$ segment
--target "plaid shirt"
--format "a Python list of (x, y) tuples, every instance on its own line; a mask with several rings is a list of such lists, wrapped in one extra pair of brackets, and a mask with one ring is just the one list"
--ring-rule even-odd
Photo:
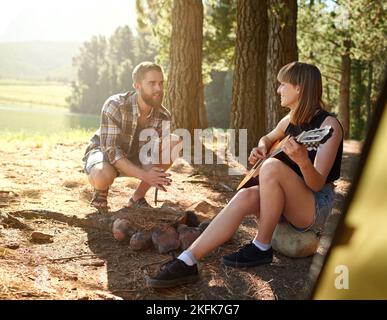
[[(102, 108), (100, 127), (92, 138), (86, 150), (84, 159), (86, 159), (89, 152), (94, 149), (99, 148), (104, 153), (111, 164), (113, 164), (121, 158), (127, 158), (130, 153), (135, 133), (138, 125), (137, 121), (140, 116), (140, 111), (138, 105), (136, 92), (128, 92), (121, 94), (116, 94), (107, 99)], [(159, 108), (153, 108), (149, 114), (144, 128), (154, 128), (161, 139), (162, 136), (162, 121), (171, 121), (171, 115), (167, 109), (162, 106)], [(147, 141), (139, 141), (139, 149), (151, 139), (149, 136)]]

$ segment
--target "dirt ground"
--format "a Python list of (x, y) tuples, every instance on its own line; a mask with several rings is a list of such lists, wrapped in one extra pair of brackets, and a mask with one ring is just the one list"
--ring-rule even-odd
[[(117, 210), (124, 206), (137, 184), (134, 178), (120, 178), (115, 181), (109, 193), (110, 212), (105, 215), (98, 214), (88, 205), (92, 190), (82, 169), (81, 160), (85, 144), (59, 144), (47, 146), (28, 146), (17, 144), (0, 148), (0, 213), (9, 215), (19, 220), (14, 224), (0, 224), (0, 299), (131, 299), (298, 299), (305, 291), (309, 270), (313, 257), (292, 260), (276, 252), (273, 264), (254, 268), (237, 270), (219, 265), (220, 258), (251, 239), (255, 233), (257, 222), (252, 218), (246, 218), (234, 237), (200, 263), (201, 280), (195, 284), (172, 289), (154, 290), (145, 286), (144, 275), (154, 273), (161, 264), (170, 258), (170, 254), (158, 254), (154, 248), (139, 252), (131, 250), (128, 243), (120, 243), (114, 240), (109, 228)], [(159, 192), (158, 209), (163, 205), (163, 201), (185, 208), (204, 199), (219, 211), (234, 195), (241, 176), (228, 176), (226, 165), (190, 165), (180, 158), (171, 169), (173, 183), (168, 192)], [(345, 144), (341, 179), (337, 182), (335, 206), (327, 224), (333, 227), (340, 214), (340, 208), (348, 191), (360, 153), (361, 143), (347, 140)], [(136, 212), (131, 216), (134, 226), (138, 228), (173, 221), (178, 214), (157, 209), (151, 212)], [(53, 234), (53, 242), (44, 244), (32, 243), (30, 239), (33, 230)], [(325, 233), (322, 238), (317, 255), (325, 255), (331, 234)], [(149, 191), (147, 201), (153, 205), (153, 190)]]

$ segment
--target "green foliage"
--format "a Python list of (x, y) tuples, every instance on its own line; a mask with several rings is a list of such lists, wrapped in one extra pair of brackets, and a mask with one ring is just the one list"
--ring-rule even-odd
[(77, 80), (72, 83), (72, 93), (66, 100), (72, 112), (78, 112), (96, 114), (100, 113), (101, 108), (105, 100), (114, 93), (129, 91), (132, 87), (132, 81), (131, 76), (133, 67), (141, 61), (154, 59), (154, 50), (144, 40), (144, 34), (140, 32), (138, 36), (134, 36), (131, 29), (127, 26), (117, 28), (112, 36), (108, 39), (102, 36), (93, 36), (91, 40), (83, 44), (80, 49), (80, 53), (73, 59), (73, 65), (77, 70)]
[(351, 107), (350, 122), (351, 126), (350, 130), (352, 138), (360, 140), (361, 138), (365, 136), (365, 132), (367, 119), (366, 108), (362, 107), (366, 104), (365, 98), (367, 90), (366, 84), (363, 78), (367, 67), (365, 63), (360, 60), (354, 60), (352, 64), (352, 76), (351, 97), (352, 95), (351, 103)]
[[(363, 139), (366, 130), (370, 103), (375, 101), (379, 92), (386, 63), (386, 24), (385, 13), (387, 4), (383, 1), (361, 0), (298, 0), (297, 43), (299, 54), (299, 60), (316, 64), (323, 73), (324, 99), (330, 110), (337, 113), (340, 99), (339, 88), (341, 73), (341, 57), (348, 49), (352, 60), (350, 98), (351, 138)], [(105, 98), (113, 93), (130, 89), (132, 68), (142, 60), (154, 60), (162, 65), (168, 75), (171, 28), (171, 16), (173, 0), (136, 0), (138, 29), (135, 37), (129, 27), (119, 27), (110, 39), (95, 37), (83, 45), (81, 52), (73, 62), (78, 71), (77, 81), (72, 84), (72, 94), (68, 101), (74, 111), (98, 113)], [(236, 0), (204, 0), (203, 49), (203, 77), (205, 88), (205, 98), (210, 126), (227, 127), (231, 103), (232, 81), (236, 32)], [(279, 14), (280, 6), (273, 6), (269, 8), (271, 14)]]
[(232, 0), (207, 0), (205, 8), (204, 31), (204, 65), (209, 72), (215, 71), (227, 71), (234, 68), (234, 56), (236, 36), (236, 1)]
[[(331, 111), (338, 112), (339, 98), (339, 84), (341, 72), (341, 56), (348, 48), (352, 62), (351, 76), (350, 101), (350, 137), (360, 139), (364, 138), (367, 118), (367, 100), (365, 96), (369, 95), (369, 100), (375, 101), (379, 93), (384, 71), (386, 66), (386, 25), (385, 18), (386, 4), (380, 1), (362, 0), (353, 1), (349, 0), (327, 1), (319, 0), (313, 1), (299, 0), (297, 36), (300, 60), (316, 64), (322, 72), (324, 84), (324, 99)], [(368, 88), (369, 77), (371, 77), (371, 88)], [(373, 72), (370, 73), (368, 65), (372, 65)]]
[(231, 107), (232, 77), (235, 61), (236, 21), (236, 1), (232, 0), (205, 0), (203, 51), (203, 71), (205, 86), (205, 99), (208, 116), (209, 125), (215, 127), (228, 128)]
[[(204, 0), (204, 7), (203, 36), (203, 62), (202, 66), (203, 80), (205, 87), (205, 101), (210, 126), (227, 127), (229, 122), (229, 116), (231, 103), (232, 73), (234, 62), (234, 51), (236, 32), (236, 0)], [(154, 44), (157, 52), (156, 59), (158, 63), (162, 64), (168, 75), (170, 46), (171, 24), (172, 0), (136, 0), (136, 4), (138, 16), (138, 25), (140, 31), (147, 32), (149, 42)]]
[(168, 75), (170, 47), (170, 37), (172, 30), (172, 26), (171, 17), (173, 1), (171, 0), (136, 0), (138, 30), (142, 35), (140, 38), (149, 43), (153, 44), (155, 52), (157, 53), (155, 57), (156, 62), (161, 64), (164, 67), (166, 75)]
[(109, 57), (111, 60), (112, 64), (116, 65), (120, 65), (123, 61), (128, 60), (134, 62), (139, 54), (139, 49), (135, 41), (136, 41), (129, 26), (124, 26), (122, 27), (118, 27), (110, 38), (109, 41)]
[(333, 24), (332, 17), (324, 1), (317, 1), (312, 4), (304, 0), (299, 3), (297, 32), (297, 43), (299, 51), (299, 59), (302, 61), (316, 64), (320, 69), (322, 73), (324, 82), (324, 101), (335, 110), (338, 100), (338, 94), (340, 70), (340, 55), (337, 49), (340, 45), (336, 43), (336, 38), (332, 30)]
[[(203, 68), (204, 82), (207, 83), (211, 82), (209, 75), (213, 70), (220, 71), (227, 71), (233, 66), (236, 23), (236, 0), (206, 0), (204, 1), (203, 60)], [(156, 60), (163, 65), (168, 71), (170, 46), (171, 24), (172, 0), (136, 0), (136, 5), (138, 17), (138, 26), (140, 31), (147, 32), (151, 41), (156, 44)]]
[(131, 60), (127, 59), (123, 61), (122, 61), (118, 68), (117, 72), (117, 76), (118, 84), (117, 82), (118, 91), (124, 91), (131, 87), (132, 85), (132, 77), (131, 79), (133, 69), (134, 67), (132, 64)]

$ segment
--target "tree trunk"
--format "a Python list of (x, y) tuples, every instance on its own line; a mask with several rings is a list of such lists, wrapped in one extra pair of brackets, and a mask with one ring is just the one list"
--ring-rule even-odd
[(351, 132), (351, 138), (358, 140), (360, 140), (363, 134), (364, 125), (363, 112), (362, 113), (364, 97), (366, 93), (365, 91), (366, 89), (363, 83), (363, 79), (362, 75), (363, 69), (363, 65), (362, 61), (356, 60), (353, 63), (352, 71), (353, 73), (353, 95), (351, 108), (350, 112)]
[(369, 62), (368, 65), (368, 74), (367, 93), (366, 98), (367, 122), (367, 127), (366, 125), (367, 130), (369, 129), (371, 117), (371, 98), (372, 90), (373, 72), (373, 66), (372, 62)]
[(284, 115), (289, 111), (281, 107), (280, 102), (280, 98), (277, 92), (278, 84), (277, 75), (282, 66), (298, 59), (296, 39), (297, 7), (297, 0), (269, 0), (268, 19), (269, 30), (268, 31), (268, 43), (266, 87), (266, 129), (269, 131), (273, 129)]
[(235, 54), (236, 58), (235, 68), (233, 82), (233, 91), (230, 127), (236, 129), (247, 129), (248, 135), (247, 147), (249, 152), (252, 147), (256, 146), (261, 136), (265, 134), (265, 93), (266, 71), (267, 41), (267, 1), (239, 0), (237, 4), (237, 27), (236, 50)]
[(203, 128), (208, 125), (206, 112), (204, 106), (204, 88), (202, 80), (202, 55), (203, 33), (203, 5), (201, 0), (174, 0), (172, 14), (172, 28), (170, 58), (170, 66), (168, 78), (168, 86), (166, 98), (166, 105), (171, 109), (173, 128), (183, 128), (188, 129), (193, 137), (194, 129)]
[(346, 49), (344, 54), (342, 55), (341, 70), (340, 88), (339, 107), (339, 118), (343, 127), (344, 131), (344, 139), (349, 139), (349, 114), (350, 92), (350, 72), (351, 68), (350, 47), (350, 41), (345, 39), (344, 44)]
[(332, 106), (330, 96), (330, 87), (328, 82), (326, 82), (325, 89), (327, 100), (326, 102), (325, 100), (325, 110), (329, 112), (332, 112)]

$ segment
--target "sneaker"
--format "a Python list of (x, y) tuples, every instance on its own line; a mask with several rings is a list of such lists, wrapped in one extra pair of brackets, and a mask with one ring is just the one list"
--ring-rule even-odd
[(199, 278), (199, 274), (198, 269), (196, 264), (192, 266), (188, 266), (181, 260), (175, 258), (162, 266), (158, 274), (152, 278), (147, 276), (146, 282), (149, 287), (156, 288), (168, 288), (197, 281)]
[(222, 263), (227, 266), (238, 268), (247, 267), (252, 267), (264, 264), (270, 264), (273, 259), (273, 252), (272, 248), (268, 249), (267, 251), (263, 251), (258, 248), (251, 242), (251, 243), (245, 245), (236, 252), (229, 255), (224, 256), (222, 259)]

